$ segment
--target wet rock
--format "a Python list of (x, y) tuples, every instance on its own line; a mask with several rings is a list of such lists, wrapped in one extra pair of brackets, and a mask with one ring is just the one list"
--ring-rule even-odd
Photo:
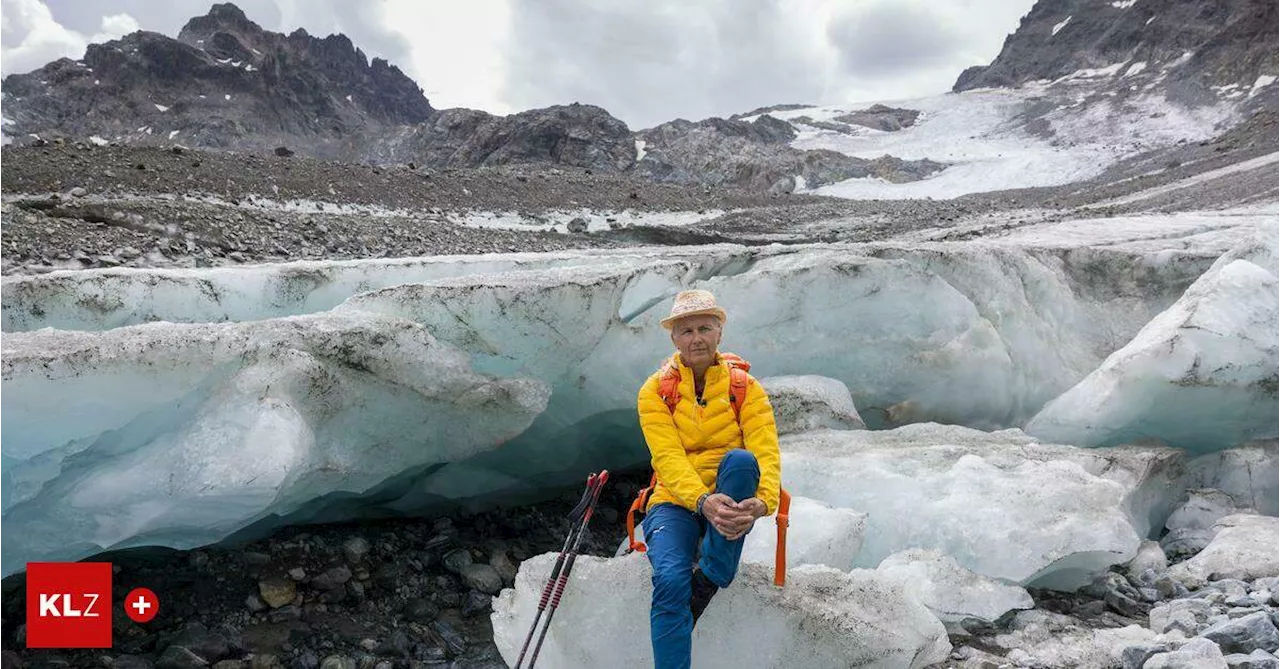
[(1234, 653), (1225, 655), (1225, 660), (1229, 669), (1277, 669), (1280, 665), (1280, 661), (1273, 655), (1261, 650), (1256, 650), (1249, 654)]
[[(1207, 624), (1208, 619), (1213, 613), (1213, 608), (1209, 603), (1201, 599), (1192, 599), (1177, 600), (1153, 607), (1149, 614), (1149, 628), (1158, 633), (1163, 633), (1174, 625), (1175, 620), (1183, 622), (1179, 623), (1185, 626), (1188, 616), (1193, 625), (1203, 626)], [(1189, 632), (1188, 636), (1195, 635)]]
[(354, 537), (344, 542), (342, 546), (344, 557), (348, 563), (353, 565), (361, 563), (366, 559), (370, 551), (370, 545), (363, 537)]
[(443, 564), (449, 571), (457, 574), (462, 575), (464, 569), (473, 563), (473, 559), (469, 550), (461, 548), (450, 551), (443, 556)]
[(1225, 665), (1222, 651), (1213, 643), (1204, 639), (1194, 639), (1176, 650), (1154, 655), (1143, 665), (1143, 669), (1209, 669), (1213, 667), (1221, 667)]
[(466, 650), (467, 644), (465, 638), (446, 622), (442, 621), (436, 621), (431, 624), (431, 629), (445, 642), (445, 647), (449, 654), (456, 656), (463, 654)]
[(320, 661), (317, 655), (310, 650), (305, 650), (294, 659), (292, 665), (292, 669), (318, 669)]
[(259, 594), (262, 600), (270, 607), (274, 609), (282, 607), (293, 602), (296, 595), (296, 582), (283, 578), (273, 577), (259, 581)]
[(351, 579), (352, 575), (351, 571), (345, 566), (340, 565), (329, 569), (317, 576), (313, 578), (310, 582), (311, 587), (323, 591), (329, 591), (334, 590), (342, 586)]
[(589, 223), (586, 218), (580, 217), (576, 217), (567, 224), (567, 230), (571, 233), (579, 234), (588, 232)]
[[(126, 654), (115, 657), (111, 665), (111, 669), (153, 669), (154, 665), (152, 661), (146, 657), (138, 655)], [(3, 663), (4, 669), (21, 669), (22, 664), (11, 664), (7, 657)], [(17, 655), (13, 654), (14, 662), (17, 662)], [(6, 655), (13, 653), (11, 651), (5, 651)]]
[(461, 575), (465, 583), (472, 589), (495, 596), (502, 590), (503, 580), (497, 571), (491, 566), (487, 564), (470, 564), (463, 568)]
[(505, 551), (498, 552), (496, 551), (491, 554), (489, 563), (498, 573), (502, 580), (504, 585), (509, 586), (513, 584), (518, 572), (517, 566), (510, 560)]
[(403, 610), (405, 616), (413, 621), (421, 623), (430, 623), (435, 619), (439, 612), (438, 608), (430, 602), (424, 599), (419, 598), (407, 602)]
[(1221, 622), (1202, 632), (1199, 637), (1215, 642), (1224, 652), (1249, 654), (1256, 649), (1274, 653), (1280, 646), (1280, 636), (1268, 613), (1260, 611), (1238, 619)]
[(77, 186), (70, 189), (69, 194), (73, 197), (84, 197), (89, 193), (84, 187)]
[(476, 590), (472, 590), (466, 596), (461, 608), (461, 612), (464, 617), (471, 617), (491, 611), (492, 596)]
[(275, 155), (279, 157), (288, 157), (294, 155), (294, 151), (285, 146), (279, 146), (274, 149)]
[(189, 649), (176, 645), (170, 645), (161, 655), (156, 663), (156, 669), (198, 669), (209, 667), (209, 663)]
[(1127, 646), (1121, 653), (1122, 669), (1142, 669), (1147, 660), (1157, 654), (1169, 652), (1174, 649), (1174, 644), (1170, 642), (1154, 642)]
[(376, 647), (376, 652), (380, 655), (392, 656), (392, 655), (404, 658), (410, 658), (412, 647), (412, 643), (404, 630), (395, 630), (390, 637), (381, 644)]

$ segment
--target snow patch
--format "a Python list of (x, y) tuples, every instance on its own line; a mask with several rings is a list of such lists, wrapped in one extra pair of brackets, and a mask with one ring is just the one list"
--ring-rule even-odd
[[(1019, 117), (1029, 104), (1045, 96), (1047, 87), (1078, 89), (1081, 102), (1101, 77), (1112, 77), (1133, 64), (1121, 62), (1104, 68), (1080, 70), (1051, 83), (1028, 84), (1018, 89), (985, 89), (918, 99), (876, 102), (922, 111), (920, 120), (914, 125), (892, 133), (872, 132), (853, 134), (812, 131), (804, 124), (791, 146), (800, 149), (826, 149), (860, 158), (875, 159), (887, 154), (906, 160), (930, 159), (947, 164), (947, 168), (920, 181), (896, 184), (872, 178), (853, 179), (812, 189), (815, 194), (860, 199), (951, 198), (975, 192), (1058, 185), (1093, 178), (1122, 157), (1151, 148), (1204, 139), (1214, 135), (1216, 126), (1235, 114), (1230, 103), (1191, 108), (1171, 104), (1157, 92), (1139, 94), (1124, 101), (1094, 101), (1082, 110), (1066, 106), (1044, 115), (1055, 135), (1051, 138), (1027, 134)], [(817, 120), (828, 120), (851, 110), (852, 105), (778, 113), (783, 119), (804, 113)]]
[(1276, 82), (1277, 77), (1273, 75), (1262, 75), (1257, 78), (1251, 88), (1248, 95), (1252, 97), (1262, 89)]
[(1131, 7), (1136, 4), (1137, 0), (1118, 0), (1111, 3), (1111, 6), (1118, 9), (1126, 9)]
[(225, 94), (224, 97), (225, 100), (230, 101), (232, 98), (233, 97), (229, 94)]
[(177, 130), (173, 130), (169, 132), (168, 139), (172, 139), (181, 131)]
[(97, 135), (93, 135), (88, 139), (91, 143), (97, 146), (101, 146), (109, 144), (109, 141)]
[(352, 102), (352, 95), (349, 94), (345, 96), (345, 98), (348, 102)]
[(1146, 61), (1140, 61), (1132, 64), (1125, 72), (1123, 76), (1127, 77), (1130, 76), (1135, 75), (1143, 71), (1147, 65)]
[(638, 139), (635, 142), (635, 148), (636, 152), (635, 161), (640, 162), (646, 154), (646, 141)]
[(158, 111), (163, 112), (167, 112), (170, 108), (167, 106), (162, 105), (157, 103), (153, 103), (153, 105)]
[(1073, 16), (1069, 16), (1061, 22), (1052, 27), (1052, 35), (1055, 35), (1071, 21), (1072, 17)]
[(465, 214), (451, 214), (446, 218), (454, 224), (472, 228), (531, 231), (537, 230), (567, 233), (569, 223), (577, 218), (586, 219), (588, 232), (597, 232), (622, 227), (644, 226), (657, 227), (675, 227), (692, 225), (725, 214), (724, 210), (707, 210), (703, 213), (693, 212), (639, 212), (631, 210), (615, 211), (598, 211), (585, 209), (554, 211), (537, 216), (526, 216), (516, 212), (472, 212)]
[(1156, 17), (1152, 15), (1144, 24), (1144, 26), (1149, 24), (1154, 21)]

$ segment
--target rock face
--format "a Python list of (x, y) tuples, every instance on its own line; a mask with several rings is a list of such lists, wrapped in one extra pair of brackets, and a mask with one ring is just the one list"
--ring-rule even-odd
[(751, 122), (711, 118), (696, 123), (680, 119), (637, 133), (637, 139), (644, 142), (644, 153), (635, 166), (635, 174), (657, 181), (672, 183), (699, 183), (712, 186), (730, 184), (788, 193), (802, 186), (815, 187), (848, 179), (874, 176), (896, 182), (917, 180), (944, 168), (942, 164), (927, 160), (905, 161), (887, 156), (871, 160), (851, 156), (825, 149), (799, 150), (788, 145), (797, 135), (790, 124), (764, 114)]
[(1002, 51), (990, 65), (967, 68), (952, 87), (956, 92), (985, 87), (1008, 87), (1039, 79), (1055, 79), (1079, 70), (1102, 68), (1116, 63), (1147, 62), (1149, 66), (1187, 59), (1170, 81), (1204, 89), (1214, 85), (1237, 84), (1250, 87), (1262, 75), (1275, 75), (1277, 64), (1277, 4), (1270, 0), (1209, 0), (1191, 3), (1174, 0), (1040, 0), (1023, 19), (1017, 31), (1007, 38)]
[(468, 109), (448, 109), (435, 114), (432, 119), (416, 127), (409, 137), (393, 135), (383, 138), (371, 152), (379, 159), (404, 162), (413, 161), (426, 166), (459, 168), (526, 163), (551, 163), (590, 169), (605, 173), (621, 172), (632, 166), (635, 151), (632, 133), (625, 124), (601, 108), (589, 105), (571, 104), (532, 110), (504, 117)]
[(857, 111), (837, 117), (833, 120), (843, 123), (858, 125), (874, 129), (886, 131), (896, 131), (914, 124), (921, 113), (917, 110), (894, 108), (879, 104), (875, 104), (867, 109)]

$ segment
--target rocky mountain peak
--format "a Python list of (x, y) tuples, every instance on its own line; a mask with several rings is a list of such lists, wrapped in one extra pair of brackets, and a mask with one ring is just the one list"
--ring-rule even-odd
[(177, 39), (184, 42), (193, 43), (221, 32), (240, 36), (261, 35), (264, 31), (260, 26), (248, 18), (239, 7), (231, 3), (214, 4), (207, 15), (191, 18), (179, 33)]

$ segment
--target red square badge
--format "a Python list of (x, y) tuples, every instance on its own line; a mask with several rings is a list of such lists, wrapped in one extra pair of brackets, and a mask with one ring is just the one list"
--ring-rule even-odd
[(112, 565), (108, 563), (47, 563), (27, 563), (26, 586), (26, 644), (28, 648), (110, 648), (112, 644)]

